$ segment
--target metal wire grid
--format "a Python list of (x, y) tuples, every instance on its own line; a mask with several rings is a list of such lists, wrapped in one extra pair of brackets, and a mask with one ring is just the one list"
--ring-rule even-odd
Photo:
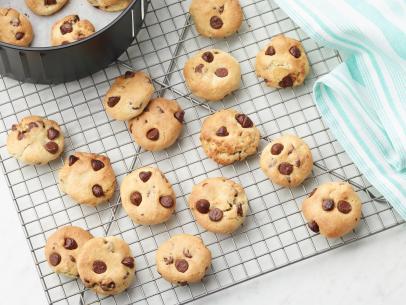
[[(318, 45), (310, 39), (271, 1), (241, 0), (245, 19), (239, 34), (224, 40), (213, 40), (200, 37), (196, 32), (187, 13), (190, 1), (174, 0), (153, 0), (146, 16), (145, 24), (134, 43), (116, 63), (94, 75), (74, 82), (53, 86), (20, 83), (2, 76), (0, 84), (1, 141), (0, 154), (4, 172), (49, 304), (171, 304), (186, 303), (198, 298), (387, 229), (402, 223), (400, 217), (364, 178), (328, 130), (311, 99), (311, 89), (314, 81), (340, 63), (339, 55)], [(28, 114), (42, 115), (60, 122), (66, 138), (66, 156), (75, 151), (88, 151), (109, 155), (119, 183), (123, 177), (134, 168), (149, 165), (159, 166), (172, 184), (177, 195), (177, 212), (167, 223), (150, 227), (135, 225), (120, 207), (118, 191), (110, 202), (95, 208), (75, 204), (70, 198), (60, 192), (57, 185), (57, 171), (62, 164), (62, 158), (44, 166), (26, 166), (11, 158), (6, 151), (5, 141), (10, 125)], [(302, 186), (294, 189), (281, 188), (269, 182), (258, 167), (258, 155), (233, 165), (222, 167), (207, 158), (200, 147), (199, 136), (202, 120), (217, 109), (230, 107), (237, 108), (251, 117), (261, 131), (262, 138), (259, 151), (274, 137), (286, 132), (296, 133), (310, 145), (315, 162), (312, 175)], [(93, 235), (119, 235), (128, 242), (136, 258), (137, 270), (136, 280), (126, 292), (114, 297), (100, 297), (84, 288), (80, 281), (59, 276), (50, 270), (44, 257), (43, 250), (47, 237), (59, 227), (68, 224), (78, 225), (89, 229)], [(154, 153), (141, 150), (132, 140), (125, 123), (110, 120), (103, 110), (101, 99), (113, 80), (127, 69), (146, 70), (153, 79), (157, 95), (176, 99), (185, 111), (185, 126), (182, 136), (174, 146), (162, 152)], [(218, 235), (205, 231), (195, 223), (186, 205), (187, 198), (192, 186), (205, 178), (223, 175), (242, 184), (250, 200), (250, 211), (243, 228), (230, 235)], [(347, 180), (355, 187), (363, 202), (363, 216), (359, 227), (352, 233), (340, 239), (329, 240), (309, 231), (300, 212), (300, 205), (305, 196), (320, 183), (334, 180)], [(185, 86), (182, 71), (184, 63), (194, 52), (207, 47), (214, 47), (228, 51), (240, 62), (242, 70), (242, 88), (219, 103), (205, 103), (193, 97)], [(295, 89), (271, 90), (256, 78), (254, 68), (255, 55), (272, 35), (282, 33), (302, 41), (311, 63), (312, 71), (304, 86)], [(155, 269), (154, 253), (159, 244), (173, 235), (181, 232), (199, 235), (214, 255), (212, 265), (202, 283), (185, 286), (173, 286), (162, 279)]]

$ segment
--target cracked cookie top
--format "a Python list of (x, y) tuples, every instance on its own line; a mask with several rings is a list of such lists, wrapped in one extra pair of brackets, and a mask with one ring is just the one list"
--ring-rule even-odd
[(63, 151), (64, 147), (64, 137), (59, 126), (55, 121), (46, 119), (42, 117), (33, 115), (25, 117), (17, 124), (12, 125), (11, 131), (8, 136), (7, 141), (7, 148), (9, 153), (16, 158), (26, 164), (45, 164), (59, 157)]
[(188, 200), (189, 206), (197, 222), (203, 227), (209, 231), (224, 234), (231, 233), (239, 228), (243, 223), (248, 211), (248, 199), (242, 186), (231, 180), (221, 177), (215, 178), (208, 178), (194, 186)]

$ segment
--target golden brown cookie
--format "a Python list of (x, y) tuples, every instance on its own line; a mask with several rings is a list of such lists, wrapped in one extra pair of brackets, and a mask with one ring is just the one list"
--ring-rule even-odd
[(25, 0), (25, 2), (28, 8), (33, 12), (38, 15), (46, 16), (54, 14), (60, 10), (67, 4), (68, 0)]
[(123, 10), (128, 7), (132, 0), (88, 0), (88, 2), (97, 8), (107, 12), (115, 12)]
[(19, 46), (28, 47), (31, 43), (33, 39), (34, 35), (31, 23), (27, 17), (16, 10), (12, 8), (0, 8), (0, 41), (11, 44)]
[(95, 33), (95, 29), (93, 25), (90, 21), (86, 20), (81, 20), (78, 15), (69, 15), (54, 23), (51, 30), (51, 45), (55, 46), (67, 44), (83, 39)]

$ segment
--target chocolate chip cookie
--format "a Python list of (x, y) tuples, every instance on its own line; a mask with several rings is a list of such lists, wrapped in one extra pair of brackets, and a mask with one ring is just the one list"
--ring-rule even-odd
[(202, 36), (217, 38), (221, 38), (229, 36), (235, 33), (241, 26), (243, 19), (243, 13), (240, 4), (238, 0), (193, 0), (190, 6), (189, 12), (193, 18), (197, 30)]
[(148, 75), (143, 72), (137, 72), (127, 71), (124, 75), (117, 78), (105, 96), (103, 102), (105, 109), (109, 116), (117, 120), (128, 120), (140, 115), (149, 102), (153, 94), (154, 88)]
[(240, 87), (241, 73), (239, 64), (236, 59), (229, 54), (223, 51), (215, 49), (208, 50), (202, 51), (196, 54), (187, 61), (183, 70), (186, 83), (191, 92), (198, 97), (210, 101), (218, 101), (222, 99), (227, 95), (236, 90)]
[(294, 135), (283, 135), (283, 136), (273, 141), (266, 146), (261, 155), (260, 164), (261, 168), (271, 181), (279, 185), (287, 187), (294, 187), (300, 185), (310, 174), (313, 167), (313, 161), (311, 152), (307, 144), (301, 139)]
[(31, 43), (33, 39), (34, 35), (31, 23), (27, 17), (16, 10), (12, 8), (0, 8), (0, 29), (1, 27), (0, 36), (0, 41), (10, 44), (19, 46), (28, 47)]
[(304, 81), (309, 72), (309, 63), (304, 49), (299, 41), (282, 35), (279, 35), (272, 38), (270, 42), (256, 55), (256, 73), (259, 77), (264, 78), (267, 85), (276, 88), (283, 88), (297, 86), (301, 85)]
[(176, 197), (171, 185), (163, 174), (159, 169), (152, 167), (145, 167), (135, 170), (124, 178), (120, 188), (121, 199), (123, 207), (134, 222), (139, 224), (148, 225), (163, 223), (168, 220), (175, 211), (176, 203)]
[(135, 140), (143, 149), (151, 151), (159, 151), (169, 147), (174, 143), (181, 133), (183, 128), (184, 111), (179, 106), (176, 101), (162, 98), (158, 98), (151, 101), (142, 114), (129, 121), (129, 128)]
[(114, 295), (120, 293), (129, 287), (135, 276), (135, 261), (130, 248), (127, 243), (118, 237), (109, 236), (107, 237), (101, 237), (93, 238), (84, 245), (77, 259), (77, 266), (80, 277), (86, 287), (91, 289), (97, 293), (103, 295)]
[(38, 15), (46, 16), (51, 15), (57, 12), (63, 8), (68, 1), (69, 0), (25, 0), (25, 2), (28, 7), (33, 12)]
[(86, 204), (94, 206), (107, 201), (113, 196), (116, 183), (115, 174), (112, 168), (108, 157), (91, 153), (81, 152), (76, 152), (67, 158), (63, 166), (59, 171), (59, 185), (61, 190), (67, 194), (78, 203), (82, 204)]
[(220, 164), (225, 165), (233, 163), (233, 162), (243, 160), (249, 156), (256, 153), (260, 138), (259, 130), (257, 129), (251, 119), (246, 115), (238, 112), (232, 109), (226, 109), (215, 113), (204, 120), (200, 135), (200, 140), (203, 148), (208, 157)]
[(227, 234), (233, 232), (239, 228), (243, 223), (248, 210), (248, 199), (242, 186), (229, 179), (222, 177), (210, 178), (206, 179), (194, 186), (188, 200), (189, 206), (197, 223), (209, 231), (217, 233)]
[(128, 7), (132, 0), (88, 0), (89, 3), (95, 7), (104, 11), (111, 12), (115, 12), (123, 10)]
[(73, 226), (66, 226), (59, 229), (50, 236), (49, 237), (45, 246), (45, 256), (49, 265), (53, 270), (55, 272), (71, 277), (78, 277), (77, 262), (78, 255), (86, 242), (94, 237), (87, 231), (79, 227)]
[(55, 121), (46, 119), (39, 116), (32, 115), (24, 118), (17, 124), (12, 125), (11, 131), (8, 136), (7, 141), (7, 149), (10, 154), (22, 162), (28, 164), (45, 164), (59, 157), (63, 151), (64, 147), (64, 137), (59, 126)]
[(95, 33), (95, 29), (93, 25), (90, 21), (86, 20), (81, 20), (78, 15), (69, 15), (59, 20), (52, 26), (51, 33), (51, 45), (55, 46), (68, 44), (76, 41), (84, 39), (89, 36)]
[(305, 218), (308, 222), (309, 229), (314, 232), (319, 233), (326, 237), (333, 238), (342, 236), (350, 232), (358, 225), (361, 215), (361, 211), (362, 207), (360, 198), (348, 183), (344, 182), (329, 182), (321, 185), (314, 189), (304, 201), (302, 205), (302, 211)]
[(180, 234), (174, 236), (159, 246), (159, 247), (156, 253), (156, 259), (157, 271), (165, 279), (170, 282), (182, 285), (201, 281), (211, 263), (211, 258), (212, 258), (210, 250), (204, 245), (202, 240), (198, 237), (186, 234)]

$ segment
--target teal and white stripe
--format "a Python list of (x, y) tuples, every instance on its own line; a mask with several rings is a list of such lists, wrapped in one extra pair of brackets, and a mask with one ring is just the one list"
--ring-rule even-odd
[(346, 0), (336, 1), (314, 0), (275, 0), (284, 11), (311, 37), (319, 43), (338, 50), (345, 55), (345, 61), (330, 73), (316, 81), (314, 88), (314, 100), (322, 116), (337, 139), (360, 170), (376, 189), (382, 193), (404, 219), (406, 219), (406, 30), (406, 2), (402, 0)]

